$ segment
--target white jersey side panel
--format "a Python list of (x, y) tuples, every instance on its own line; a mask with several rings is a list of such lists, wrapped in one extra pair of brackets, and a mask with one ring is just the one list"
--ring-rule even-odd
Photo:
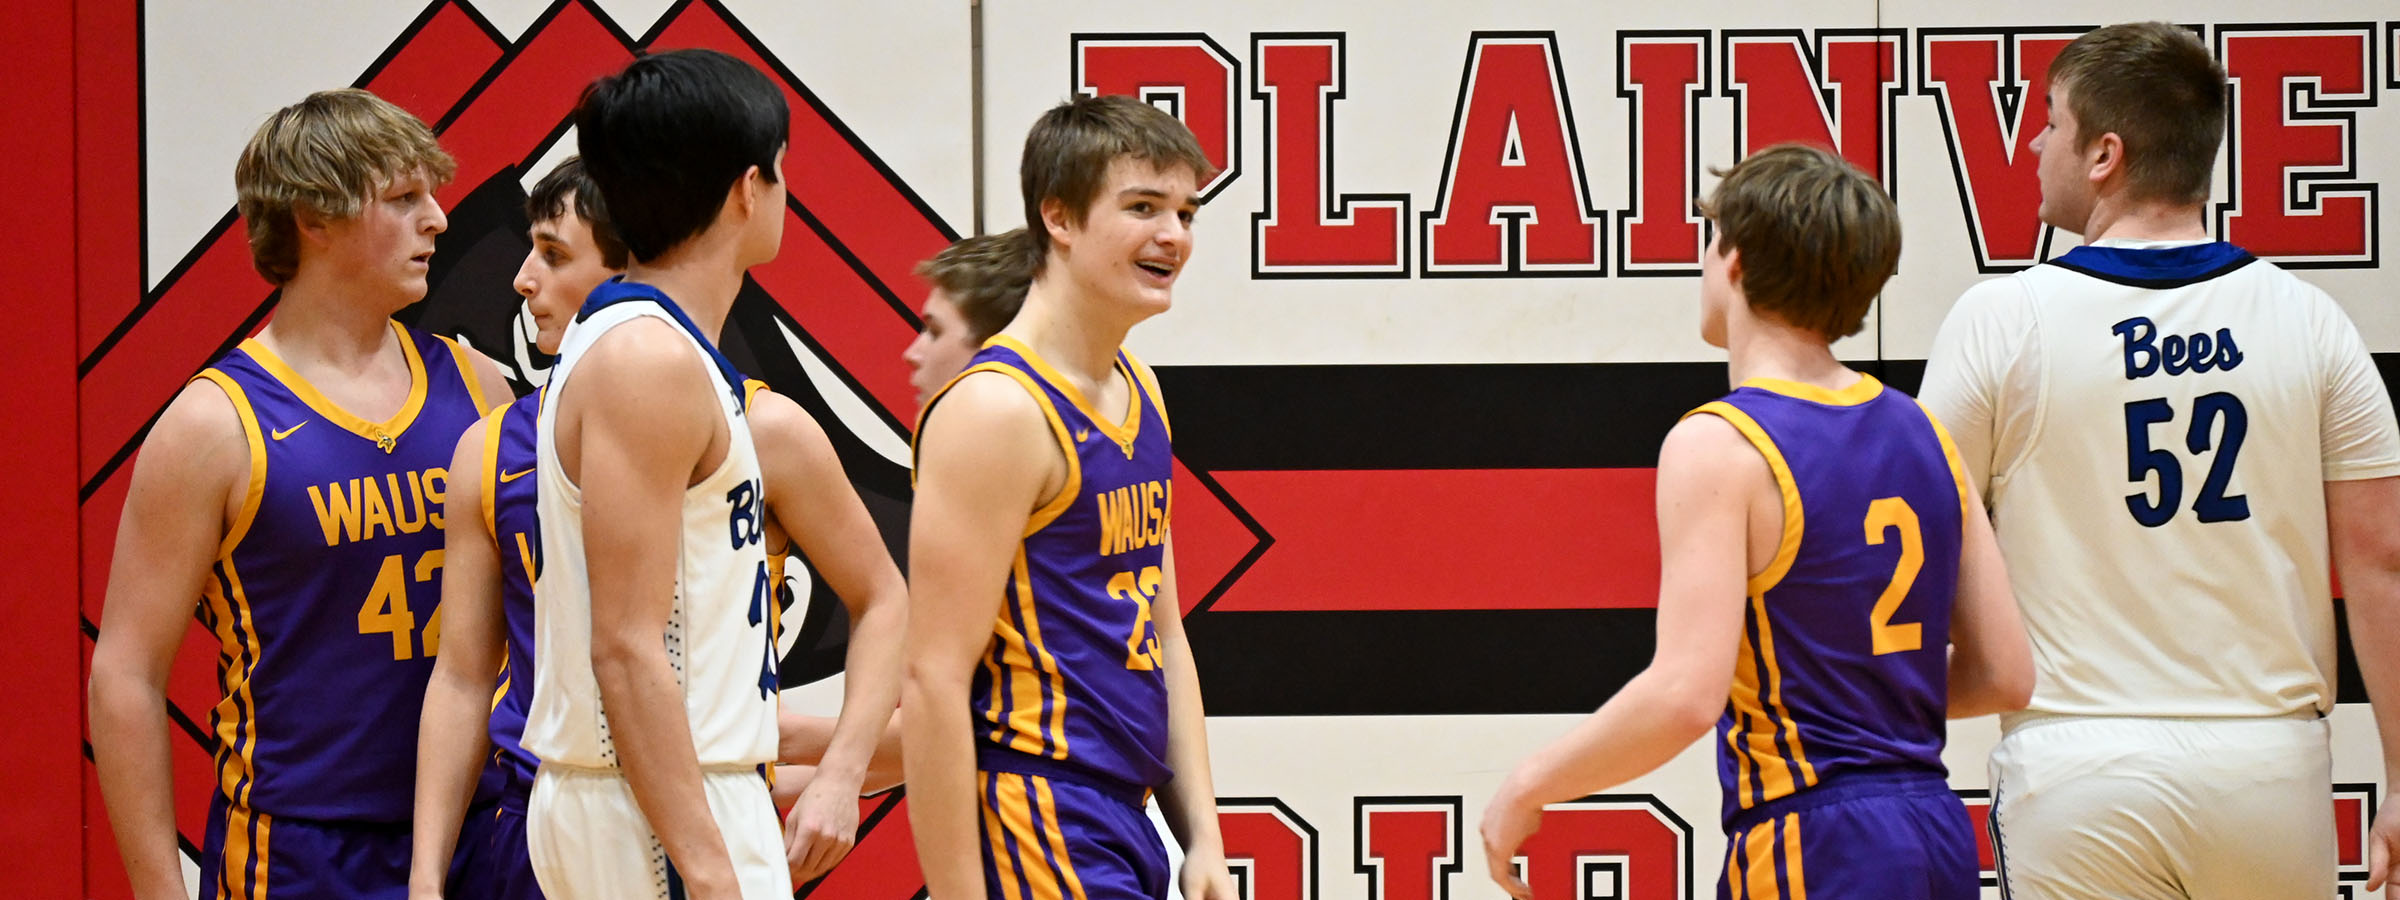
[(2047, 264), (1979, 286), (1962, 299), (1935, 346), (1922, 396), (1957, 431), (1970, 468), (1981, 481), (2034, 648), (2039, 682), (2028, 712), (2112, 716), (2273, 716), (2331, 709), (2336, 658), (2324, 482), (2400, 474), (2400, 440), (2388, 399), (2349, 320), (2324, 293), (2266, 262), (2256, 262), (2191, 284), (2130, 283)]
[(698, 760), (704, 766), (754, 765), (773, 761), (777, 747), (774, 658), (764, 584), (763, 481), (753, 440), (736, 394), (699, 343), (653, 302), (627, 301), (604, 307), (566, 331), (536, 427), (543, 570), (535, 590), (536, 634), (535, 684), (523, 744), (542, 761), (589, 768), (613, 768), (619, 765), (591, 665), (591, 597), (584, 545), (581, 492), (558, 464), (554, 414), (573, 387), (574, 370), (581, 355), (609, 329), (641, 317), (659, 318), (692, 341), (694, 364), (706, 369), (730, 440), (724, 461), (713, 473), (684, 492), (674, 605), (663, 640), (681, 687)]

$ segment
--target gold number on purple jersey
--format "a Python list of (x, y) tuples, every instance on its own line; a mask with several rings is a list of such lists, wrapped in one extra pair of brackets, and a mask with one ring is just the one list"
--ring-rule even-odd
[(1152, 626), (1152, 604), (1163, 581), (1163, 575), (1159, 566), (1147, 566), (1139, 572), (1122, 572), (1112, 577), (1107, 586), (1108, 594), (1134, 602), (1136, 609), (1136, 618), (1127, 642), (1128, 652), (1127, 668), (1136, 671), (1153, 671), (1161, 667), (1161, 651)]
[(1895, 624), (1891, 621), (1916, 580), (1925, 559), (1919, 518), (1903, 497), (1876, 498), (1870, 505), (1864, 523), (1865, 540), (1870, 545), (1879, 546), (1886, 543), (1886, 530), (1897, 530), (1900, 540), (1901, 552), (1892, 577), (1871, 611), (1870, 622), (1874, 655), (1879, 655), (1920, 649), (1922, 645), (1922, 625), (1918, 623)]
[[(430, 582), (443, 564), (443, 550), (433, 549), (420, 556), (411, 573), (399, 553), (387, 556), (357, 614), (359, 634), (390, 634), (394, 661), (414, 659), (417, 654), (412, 636), (416, 631), (416, 617), (409, 604), (404, 573), (413, 574), (413, 580), (420, 584)], [(438, 606), (428, 619), (422, 638), (423, 656), (432, 657), (438, 653), (440, 637), (440, 611)]]

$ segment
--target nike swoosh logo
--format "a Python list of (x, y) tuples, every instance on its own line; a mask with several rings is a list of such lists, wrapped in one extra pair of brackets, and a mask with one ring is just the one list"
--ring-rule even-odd
[(273, 431), (271, 434), (272, 439), (279, 441), (308, 424), (307, 420), (287, 428)]
[(507, 483), (522, 477), (534, 471), (533, 467), (513, 472), (501, 472), (498, 478), (499, 482), (503, 483)]

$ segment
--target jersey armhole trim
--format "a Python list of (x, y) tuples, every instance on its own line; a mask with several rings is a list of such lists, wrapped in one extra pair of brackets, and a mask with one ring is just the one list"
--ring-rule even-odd
[(495, 409), (505, 407), (505, 403), (495, 404), (488, 400), (483, 391), (475, 365), (461, 345), (447, 336), (434, 335), (434, 337), (448, 347), (461, 378), (480, 414), (489, 414)]
[(1963, 460), (1948, 430), (1922, 401), (1915, 401), (1937, 438), (1952, 476), (1962, 518), (1974, 514), (1968, 489), (1969, 477), (1963, 464)]
[(1783, 503), (1782, 532), (1776, 553), (1765, 569), (1747, 579), (1746, 590), (1752, 596), (1761, 597), (1779, 583), (1794, 564), (1805, 528), (1804, 509), (1794, 476), (1772, 437), (1748, 413), (1722, 400), (1710, 402), (1685, 414), (1684, 418), (1702, 414), (1715, 415), (1732, 425), (1743, 434), (1769, 465)]
[(480, 504), (487, 535), (492, 538), (495, 548), (499, 548), (496, 520), (496, 496), (500, 481), (498, 450), (504, 428), (508, 406), (484, 415), (481, 422), (485, 427), (481, 457), (484, 470), (481, 477), (483, 490)]
[[(1021, 538), (1038, 533), (1066, 510), (1081, 491), (1080, 461), (1075, 442), (1050, 399), (1030, 374), (1003, 363), (987, 361), (970, 367), (951, 380), (929, 401), (920, 417), (917, 437), (921, 437), (924, 423), (934, 405), (965, 377), (980, 372), (998, 372), (1010, 377), (1031, 396), (1041, 410), (1063, 455), (1066, 472), (1059, 492), (1032, 512)], [(912, 437), (911, 487), (916, 483), (916, 438)]]
[(218, 386), (227, 396), (234, 406), (249, 453), (249, 481), (242, 506), (220, 545), (219, 554), (220, 559), (230, 560), (233, 551), (246, 535), (262, 504), (267, 471), (267, 458), (265, 444), (255, 412), (242, 387), (230, 376), (213, 367), (199, 372), (193, 381), (206, 380)]

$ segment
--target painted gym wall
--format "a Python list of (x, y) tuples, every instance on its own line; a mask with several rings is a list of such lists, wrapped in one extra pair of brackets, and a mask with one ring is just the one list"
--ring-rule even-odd
[[(401, 318), (469, 341), (530, 387), (547, 374), (508, 280), (525, 251), (522, 190), (574, 144), (564, 118), (582, 84), (647, 47), (710, 46), (750, 57), (792, 90), (791, 210), (782, 257), (755, 272), (728, 325), (728, 353), (820, 418), (897, 553), (906, 529), (906, 430), (915, 410), (899, 357), (924, 288), (908, 270), (956, 236), (1022, 224), (1014, 170), (1023, 129), (1041, 109), (1080, 90), (1138, 94), (1183, 116), (1221, 164), (1173, 312), (1140, 327), (1129, 343), (1157, 367), (1178, 425), (1180, 591), (1206, 691), (1229, 849), (1253, 900), (1492, 898), (1472, 825), (1505, 770), (1639, 671), (1652, 647), (1657, 562), (1649, 468), (1674, 417), (1725, 389), (1721, 357), (1697, 339), (1697, 258), (1707, 234), (1687, 201), (1746, 149), (1791, 138), (1827, 141), (1892, 186), (1908, 229), (1901, 269), (1865, 330), (1836, 350), (1897, 385), (1913, 388), (1933, 332), (1961, 289), (2072, 247), (2034, 222), (2033, 137), (2046, 58), (2085, 26), (2150, 15), (2193, 24), (2235, 71), (2236, 107), (2211, 227), (2295, 268), (2342, 300), (2375, 351), (2400, 360), (2400, 312), (2391, 301), (2379, 185), (2397, 176), (2399, 23), (2372, 1), (2310, 4), (2308, 22), (2264, 22), (2255, 6), (2226, 2), (1973, 7), (1926, 2), (1378, 4), (1237, 0), (1168, 10), (1117, 3), (991, 0), (981, 7), (980, 110), (974, 9), (954, 0), (819, 4), (670, 0), (198, 3), (44, 0), (55, 95), (11, 97), (64, 141), (18, 148), (55, 195), (71, 184), (70, 314), (29, 317), (74, 358), (26, 357), (38, 387), (6, 401), (53, 437), (10, 449), (47, 480), (49, 554), (24, 556), (44, 591), (8, 607), (59, 647), (64, 596), (77, 596), (87, 660), (133, 447), (181, 382), (272, 313), (232, 214), (232, 159), (262, 116), (318, 87), (366, 85), (432, 122), (461, 163), (428, 299)], [(1525, 860), (1538, 893), (1627, 900), (1703, 895), (1723, 858), (1713, 763), (1703, 742), (1657, 773), (1552, 814)], [(123, 877), (87, 760), (79, 791), (35, 807), (57, 896), (124, 897)], [(920, 888), (900, 795), (868, 798), (859, 849), (812, 893), (840, 900), (909, 900)], [(171, 687), (182, 834), (196, 848), (208, 789), (213, 640), (194, 628)], [(829, 713), (839, 691), (839, 607), (813, 582), (787, 622), (786, 702)], [(2337, 709), (2335, 773), (2345, 879), (2360, 873), (2380, 763), (2366, 706)], [(31, 722), (62, 746), (78, 732), (81, 672), (63, 651), (0, 663), (66, 695)], [(1976, 806), (1995, 725), (1987, 718), (1952, 729), (1952, 782)]]

